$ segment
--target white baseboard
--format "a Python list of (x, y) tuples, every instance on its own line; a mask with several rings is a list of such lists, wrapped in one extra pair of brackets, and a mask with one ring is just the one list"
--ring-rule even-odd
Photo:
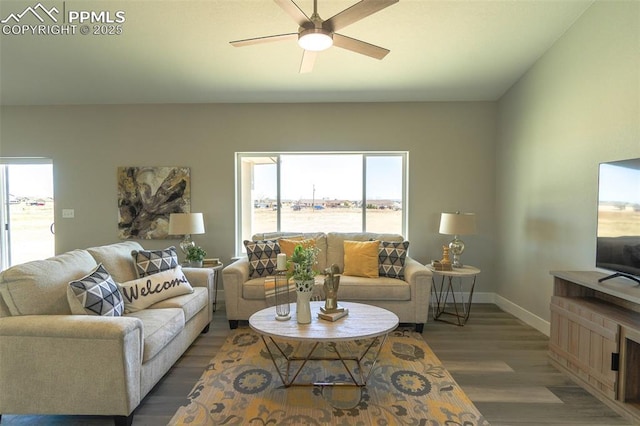
[[(491, 303), (495, 304), (503, 310), (513, 315), (519, 319), (547, 336), (550, 336), (550, 323), (507, 299), (495, 293), (489, 292), (474, 292), (472, 304), (481, 303)], [(468, 293), (463, 293), (455, 292), (455, 297), (457, 301), (468, 300)], [(450, 297), (447, 301), (450, 303), (454, 300)], [(470, 315), (474, 315), (472, 311)]]
[(531, 326), (547, 336), (550, 336), (550, 322), (545, 320), (503, 297), (494, 293), (495, 299), (495, 304), (503, 310), (513, 315), (527, 324)]

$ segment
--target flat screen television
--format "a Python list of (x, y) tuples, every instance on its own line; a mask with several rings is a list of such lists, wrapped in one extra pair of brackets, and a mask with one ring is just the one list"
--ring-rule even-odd
[(599, 167), (597, 227), (596, 267), (611, 271), (611, 275), (604, 277), (600, 281), (615, 277), (622, 276), (635, 281), (640, 285), (640, 158), (601, 163)]

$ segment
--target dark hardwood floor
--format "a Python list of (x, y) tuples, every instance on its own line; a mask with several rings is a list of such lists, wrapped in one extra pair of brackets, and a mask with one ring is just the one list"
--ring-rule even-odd
[[(635, 424), (618, 415), (549, 364), (547, 358), (547, 337), (494, 305), (488, 304), (473, 304), (469, 321), (462, 327), (439, 321), (431, 321), (425, 325), (423, 337), (470, 398), (493, 426), (566, 425), (630, 425)], [(141, 403), (134, 416), (134, 426), (148, 425), (153, 426), (167, 424), (179, 406), (186, 401), (186, 396), (218, 349), (222, 346), (229, 331), (223, 303), (215, 314), (209, 333), (201, 336)], [(84, 416), (22, 416), (2, 415), (2, 425), (113, 425), (112, 418)]]

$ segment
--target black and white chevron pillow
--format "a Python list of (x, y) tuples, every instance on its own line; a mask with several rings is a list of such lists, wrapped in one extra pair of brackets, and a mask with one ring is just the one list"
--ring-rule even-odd
[(73, 314), (82, 314), (106, 316), (121, 316), (124, 311), (124, 303), (120, 292), (117, 285), (101, 263), (93, 272), (79, 280), (71, 281), (68, 288), (67, 297)]
[(179, 265), (177, 252), (174, 245), (163, 250), (135, 250), (131, 252), (135, 265), (136, 272), (139, 279), (140, 278), (172, 269)]
[(378, 255), (379, 261), (379, 276), (401, 279), (404, 279), (404, 267), (409, 245), (409, 241), (397, 242), (389, 242), (381, 241), (380, 243)]
[(274, 275), (277, 265), (277, 256), (280, 252), (280, 247), (277, 240), (273, 240), (253, 241), (245, 240), (244, 243), (246, 249), (249, 262), (249, 278), (256, 278), (265, 277), (269, 275)]

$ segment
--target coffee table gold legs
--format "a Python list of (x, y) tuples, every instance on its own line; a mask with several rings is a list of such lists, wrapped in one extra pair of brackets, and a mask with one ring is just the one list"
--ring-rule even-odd
[[(328, 343), (329, 347), (335, 352), (336, 357), (324, 356), (312, 356), (320, 344), (320, 342), (314, 343), (309, 351), (303, 356), (288, 355), (279, 343), (271, 337), (265, 338), (264, 334), (261, 337), (275, 368), (285, 387), (296, 386), (353, 386), (362, 387), (366, 386), (368, 380), (377, 362), (378, 358), (387, 336), (386, 334), (382, 336), (382, 340), (378, 337), (373, 337), (360, 356), (344, 356), (338, 348), (337, 343)], [(343, 366), (350, 378), (352, 382), (325, 382), (295, 383), (296, 379), (307, 363), (309, 361), (339, 361)], [(379, 344), (366, 374), (364, 369), (363, 360), (371, 350), (379, 341)], [(352, 361), (356, 363), (359, 378), (356, 378), (355, 370), (350, 369), (347, 361)], [(285, 361), (284, 366), (279, 365), (276, 358), (278, 355)], [(295, 361), (301, 364), (292, 372), (292, 365)]]

